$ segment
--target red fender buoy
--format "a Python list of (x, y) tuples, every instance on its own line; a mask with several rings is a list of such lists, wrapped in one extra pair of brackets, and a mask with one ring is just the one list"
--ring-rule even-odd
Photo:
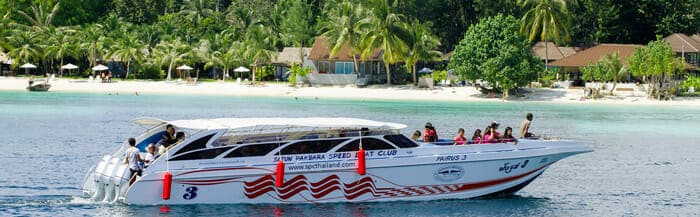
[(366, 171), (365, 156), (365, 152), (363, 148), (360, 148), (358, 151), (358, 172), (361, 175), (365, 175)]
[(282, 160), (279, 160), (277, 164), (276, 173), (276, 186), (281, 188), (284, 182), (284, 164)]
[(164, 174), (163, 179), (163, 186), (162, 199), (167, 200), (171, 199), (170, 198), (171, 189), (172, 179), (172, 175), (170, 172), (166, 171)]

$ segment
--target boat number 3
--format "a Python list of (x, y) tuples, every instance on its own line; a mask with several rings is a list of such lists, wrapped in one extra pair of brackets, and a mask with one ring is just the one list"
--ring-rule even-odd
[(191, 187), (186, 188), (185, 192), (187, 192), (183, 195), (183, 199), (188, 200), (189, 200), (193, 199), (197, 197), (197, 194), (198, 188), (193, 186)]

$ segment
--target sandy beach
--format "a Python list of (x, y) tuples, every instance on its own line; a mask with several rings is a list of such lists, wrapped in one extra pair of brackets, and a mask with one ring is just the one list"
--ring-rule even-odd
[[(232, 82), (200, 82), (196, 84), (186, 84), (182, 81), (122, 81), (118, 80), (111, 83), (102, 83), (95, 81), (64, 79), (55, 79), (50, 82), (52, 92), (83, 92), (113, 94), (172, 94), (205, 95), (252, 96), (347, 99), (434, 101), (447, 101), (470, 102), (479, 101), (502, 102), (545, 102), (575, 104), (611, 104), (634, 105), (681, 105), (700, 106), (700, 99), (677, 97), (670, 101), (659, 101), (648, 99), (643, 92), (637, 91), (621, 93), (616, 96), (593, 100), (581, 100), (583, 91), (579, 89), (571, 89), (529, 88), (525, 90), (529, 92), (522, 97), (513, 97), (507, 101), (499, 98), (488, 98), (472, 87), (437, 87), (433, 89), (418, 89), (408, 85), (395, 85), (391, 86), (377, 85), (361, 88), (350, 86), (343, 87), (333, 86), (311, 87), (291, 87), (284, 83), (266, 83), (262, 85), (254, 86), (245, 85)], [(0, 91), (13, 91), (26, 90), (28, 78), (6, 77), (0, 77)], [(41, 82), (42, 78), (36, 81)]]

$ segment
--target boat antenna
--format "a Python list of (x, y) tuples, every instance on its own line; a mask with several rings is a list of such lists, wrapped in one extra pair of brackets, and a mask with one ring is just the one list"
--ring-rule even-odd
[(363, 148), (362, 145), (362, 129), (360, 129), (359, 134), (359, 148), (358, 150)]
[(168, 148), (164, 148), (166, 149), (165, 153), (166, 157), (166, 171), (169, 171), (169, 150)]

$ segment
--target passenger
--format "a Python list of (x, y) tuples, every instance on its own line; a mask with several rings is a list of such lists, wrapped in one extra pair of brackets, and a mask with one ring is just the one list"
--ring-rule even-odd
[(482, 138), (481, 131), (482, 130), (478, 129), (474, 132), (472, 139), (471, 144), (481, 144), (483, 139)]
[(481, 139), (481, 144), (486, 144), (491, 143), (487, 140), (491, 137), (492, 130), (491, 132), (491, 127), (489, 126), (487, 126), (484, 131), (483, 134), (482, 141)]
[(185, 140), (185, 133), (183, 132), (178, 132), (175, 137), (175, 143), (177, 143), (181, 142)]
[(411, 138), (413, 141), (417, 141), (419, 140), (421, 136), (421, 132), (418, 130), (416, 130), (413, 134)]
[(154, 144), (149, 144), (146, 149), (147, 151), (146, 155), (144, 159), (144, 168), (147, 168), (156, 158), (156, 149)]
[(464, 137), (465, 130), (463, 128), (459, 128), (458, 130), (458, 134), (457, 135), (454, 139), (454, 145), (464, 145), (467, 141), (466, 137)]
[(501, 136), (501, 134), (497, 131), (499, 124), (495, 121), (488, 127), (488, 131), (484, 133), (484, 139), (486, 143), (496, 143), (500, 142)]
[(524, 138), (537, 139), (540, 137), (529, 132), (529, 128), (533, 119), (533, 115), (532, 113), (528, 113), (526, 116), (526, 118), (521, 122), (520, 129), (520, 138)]
[(166, 127), (166, 131), (162, 136), (161, 140), (157, 143), (161, 146), (164, 146), (165, 148), (169, 148), (168, 147), (176, 142), (175, 135), (175, 131), (174, 127), (170, 124), (169, 123)]
[(511, 127), (506, 127), (505, 131), (502, 137), (502, 141), (505, 143), (512, 142), (514, 142), (515, 145), (517, 145), (518, 141), (512, 134), (512, 130), (513, 131)]
[(135, 181), (136, 177), (136, 176), (140, 176), (142, 175), (142, 171), (139, 165), (139, 162), (143, 162), (143, 161), (140, 156), (139, 150), (135, 147), (136, 143), (135, 139), (133, 138), (129, 138), (128, 141), (130, 148), (126, 150), (124, 164), (127, 164), (130, 171), (129, 187)]
[(438, 138), (437, 132), (430, 122), (427, 122), (425, 125), (425, 129), (423, 133), (423, 141), (426, 142), (437, 142)]

